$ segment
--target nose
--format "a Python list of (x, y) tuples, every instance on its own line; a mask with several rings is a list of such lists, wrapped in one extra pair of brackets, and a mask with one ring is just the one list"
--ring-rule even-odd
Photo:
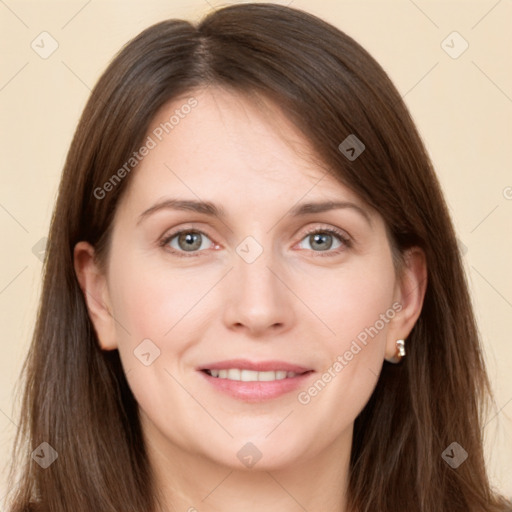
[(234, 267), (225, 285), (227, 290), (228, 299), (225, 303), (224, 316), (224, 323), (228, 329), (246, 333), (251, 336), (260, 338), (274, 336), (291, 328), (296, 318), (293, 306), (294, 295), (287, 286), (287, 275), (286, 268), (273, 258), (271, 250), (264, 250), (258, 258), (250, 263), (236, 254), (234, 258)]

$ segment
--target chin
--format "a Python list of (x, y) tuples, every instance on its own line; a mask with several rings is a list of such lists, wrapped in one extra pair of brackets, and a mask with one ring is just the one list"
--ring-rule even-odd
[[(285, 443), (279, 438), (271, 440), (263, 436), (261, 437), (247, 436), (245, 441), (240, 441), (241, 437), (237, 437), (230, 442), (228, 446), (220, 447), (218, 451), (213, 455), (212, 460), (220, 465), (225, 466), (233, 470), (242, 471), (273, 471), (286, 469), (296, 464), (298, 458), (301, 455), (300, 448), (308, 444), (304, 442), (291, 442)], [(219, 452), (227, 457), (218, 458)]]

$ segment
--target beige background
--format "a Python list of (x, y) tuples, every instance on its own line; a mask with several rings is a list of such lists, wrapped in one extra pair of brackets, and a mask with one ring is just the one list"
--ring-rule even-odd
[[(313, 12), (339, 27), (360, 42), (386, 69), (407, 103), (430, 152), (445, 191), (461, 243), (484, 344), (485, 354), (496, 395), (496, 410), (490, 415), (485, 431), (489, 472), (495, 486), (512, 497), (512, 273), (510, 269), (512, 242), (512, 67), (512, 3), (508, 0), (453, 1), (411, 0), (379, 1), (290, 0), (278, 2)], [(2, 238), (0, 281), (0, 310), (3, 337), (0, 346), (0, 440), (1, 460), (8, 464), (18, 405), (12, 393), (30, 340), (40, 288), (41, 268), (37, 243), (46, 235), (63, 162), (79, 116), (94, 83), (115, 52), (132, 37), (147, 26), (167, 18), (182, 17), (195, 20), (222, 3), (214, 0), (118, 1), (103, 0), (41, 1), (0, 0), (1, 65), (0, 69), (1, 151), (0, 223)], [(0, 467), (0, 505), (8, 492), (5, 482), (5, 467)], [(52, 37), (59, 46), (46, 60), (32, 49), (31, 42), (40, 53), (51, 49)], [(467, 41), (468, 49), (454, 59)]]

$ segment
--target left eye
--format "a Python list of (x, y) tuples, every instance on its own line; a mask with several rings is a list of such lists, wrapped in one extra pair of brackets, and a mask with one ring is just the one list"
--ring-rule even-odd
[[(334, 252), (344, 245), (348, 246), (349, 242), (347, 238), (335, 230), (327, 229), (319, 229), (307, 234), (303, 239), (309, 242), (311, 250), (318, 252), (325, 252), (334, 249)], [(337, 239), (339, 244), (333, 248), (333, 242)]]

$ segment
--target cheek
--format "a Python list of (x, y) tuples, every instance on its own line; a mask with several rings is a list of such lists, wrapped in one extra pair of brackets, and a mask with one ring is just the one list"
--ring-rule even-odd
[(393, 283), (387, 280), (382, 274), (372, 276), (368, 275), (359, 280), (352, 277), (344, 283), (344, 289), (340, 294), (339, 304), (337, 309), (338, 315), (333, 317), (336, 324), (335, 330), (340, 340), (358, 339), (364, 341), (364, 333), (371, 331), (374, 337), (378, 337), (379, 333), (385, 334), (389, 319), (389, 311), (393, 312), (392, 308), (393, 292)]
[[(119, 353), (129, 385), (140, 407), (152, 416), (157, 415), (156, 411), (162, 410), (161, 391), (165, 392), (168, 401), (174, 400), (180, 410), (185, 411), (188, 406), (186, 393), (181, 393), (173, 378), (195, 336), (188, 317), (193, 318), (202, 295), (208, 290), (198, 289), (199, 277), (193, 279), (168, 266), (153, 262), (148, 258), (138, 257), (135, 250), (134, 254), (118, 259), (119, 263), (111, 267), (109, 288), (116, 317), (116, 329)], [(175, 394), (169, 393), (170, 389), (178, 390)]]
[(301, 289), (302, 296), (315, 299), (315, 314), (329, 330), (318, 321), (316, 330), (323, 333), (321, 347), (324, 353), (324, 364), (319, 376), (319, 381), (303, 395), (301, 403), (315, 402), (320, 407), (331, 407), (335, 404), (340, 407), (352, 418), (359, 413), (374, 389), (383, 361), (386, 337), (389, 324), (396, 314), (393, 305), (395, 275), (391, 259), (384, 256), (371, 262), (356, 261), (323, 281), (322, 293), (310, 285)]
[(125, 325), (127, 330), (135, 336), (154, 337), (161, 338), (200, 300), (205, 291), (206, 286), (204, 276), (193, 276), (189, 273), (172, 268), (172, 263), (153, 260), (136, 253), (131, 255), (127, 254), (112, 270), (110, 287), (112, 291), (111, 295), (117, 319)]
[[(342, 349), (346, 343), (376, 324), (379, 331), (386, 331), (387, 323), (382, 321), (382, 314), (388, 320), (386, 314), (392, 307), (395, 283), (395, 275), (390, 256), (385, 253), (379, 258), (354, 259), (348, 264), (338, 270), (333, 270), (316, 280), (309, 280), (298, 290), (305, 302), (312, 305), (312, 310), (316, 315), (330, 330), (325, 329), (326, 338), (332, 346)], [(317, 283), (312, 286), (312, 281)]]
[[(153, 380), (164, 370), (175, 371), (190, 364), (187, 356), (191, 348), (204, 334), (214, 318), (211, 299), (207, 294), (219, 279), (218, 275), (204, 270), (176, 269), (170, 262), (162, 260), (155, 261), (143, 256), (138, 256), (135, 252), (131, 255), (127, 254), (124, 259), (118, 260), (120, 265), (112, 266), (109, 285), (116, 319), (116, 330), (119, 353), (126, 372), (135, 389), (144, 388), (158, 389), (160, 385), (164, 388), (169, 385), (169, 376), (164, 371), (163, 382)], [(133, 381), (139, 373), (131, 369), (140, 371), (145, 362), (144, 357), (152, 360), (155, 354), (154, 362), (143, 369), (145, 377), (140, 383)], [(221, 303), (216, 300), (215, 308)]]

